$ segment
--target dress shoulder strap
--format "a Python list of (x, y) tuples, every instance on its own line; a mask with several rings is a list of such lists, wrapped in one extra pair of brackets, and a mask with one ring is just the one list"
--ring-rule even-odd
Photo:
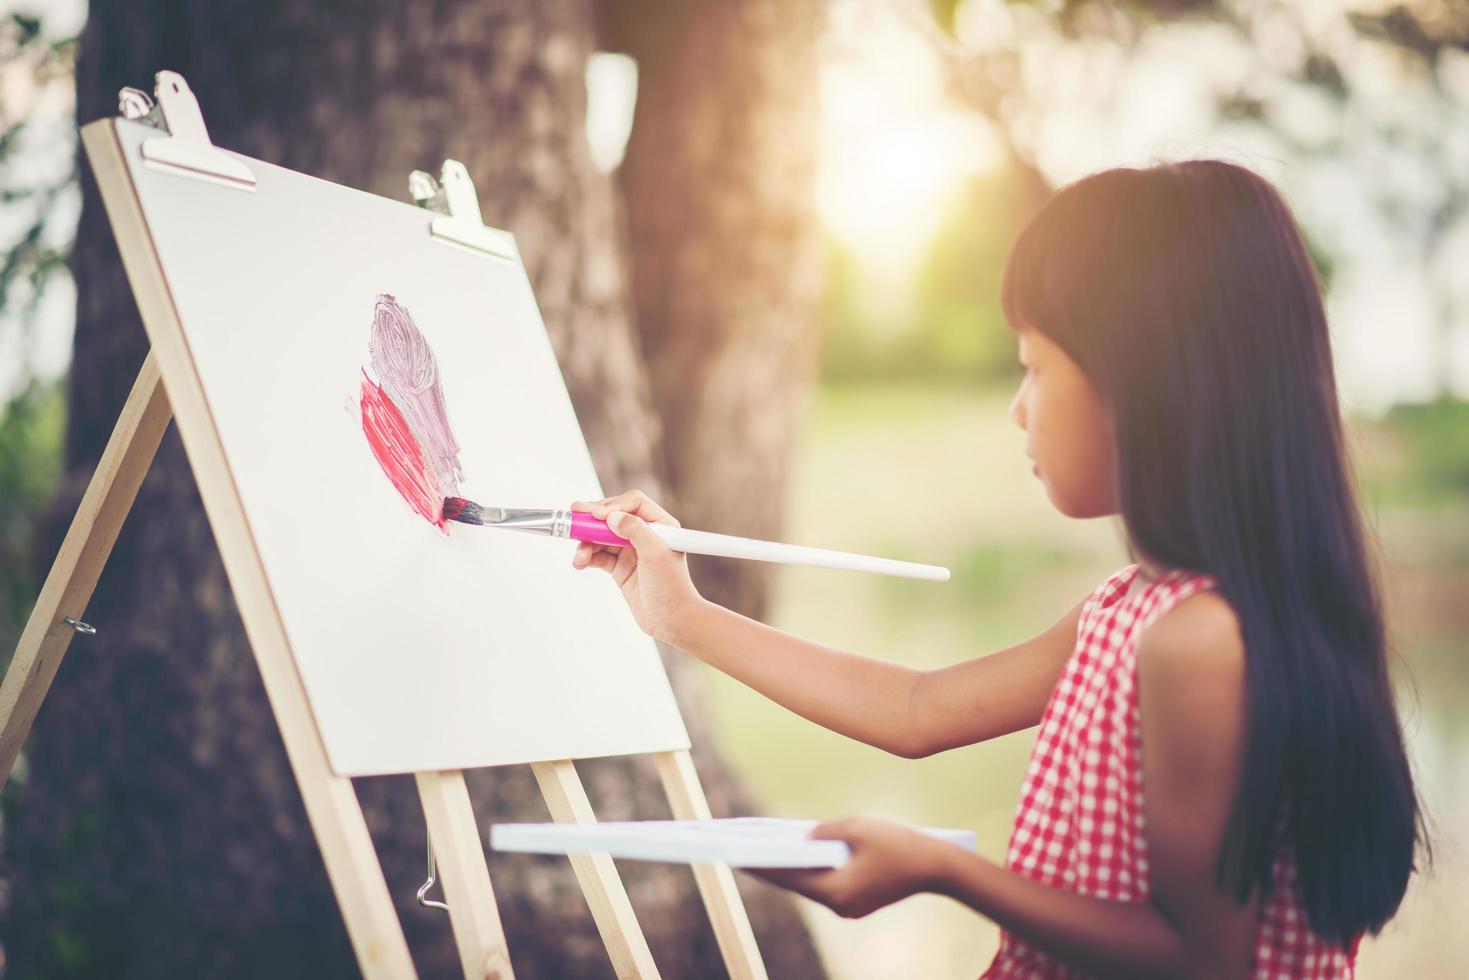
[(1215, 588), (1216, 582), (1212, 576), (1187, 570), (1172, 570), (1142, 586), (1142, 594), (1136, 620), (1136, 628), (1139, 633), (1180, 602), (1198, 592)]

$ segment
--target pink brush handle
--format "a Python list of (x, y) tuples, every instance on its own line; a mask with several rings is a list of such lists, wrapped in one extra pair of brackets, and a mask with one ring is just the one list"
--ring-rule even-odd
[(605, 521), (594, 517), (589, 513), (573, 511), (571, 518), (570, 538), (580, 541), (626, 547), (631, 545), (628, 540), (619, 536), (611, 530)]

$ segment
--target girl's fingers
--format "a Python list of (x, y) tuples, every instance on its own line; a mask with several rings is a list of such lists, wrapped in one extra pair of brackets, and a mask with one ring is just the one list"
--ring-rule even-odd
[(813, 828), (809, 836), (813, 839), (833, 839), (853, 842), (857, 835), (857, 818), (849, 817), (824, 822)]
[(620, 588), (637, 567), (637, 556), (634, 548), (603, 545), (591, 542), (580, 542), (572, 557), (572, 563), (575, 568), (597, 568), (608, 572)]
[(824, 904), (828, 902), (827, 892), (834, 870), (770, 868), (766, 869), (743, 869), (746, 873), (810, 899)]
[(612, 531), (630, 542), (643, 558), (655, 562), (665, 562), (674, 554), (665, 542), (654, 532), (649, 524), (641, 518), (627, 512), (615, 511), (609, 515), (608, 526)]
[(634, 514), (647, 522), (681, 526), (680, 522), (646, 494), (639, 490), (633, 490), (589, 504), (589, 511), (596, 517), (605, 519), (608, 513), (618, 510)]
[(638, 563), (636, 549), (631, 547), (619, 547), (621, 548), (610, 549), (606, 552), (611, 560), (614, 569), (613, 576), (620, 586), (636, 570)]
[(616, 569), (616, 556), (604, 549), (591, 554), (586, 567), (597, 568), (607, 572), (613, 576), (620, 586), (621, 580), (617, 578)]
[(590, 513), (595, 517), (603, 518), (608, 509), (607, 503), (608, 497), (597, 500), (589, 501), (578, 500), (571, 502), (570, 509), (573, 511)]

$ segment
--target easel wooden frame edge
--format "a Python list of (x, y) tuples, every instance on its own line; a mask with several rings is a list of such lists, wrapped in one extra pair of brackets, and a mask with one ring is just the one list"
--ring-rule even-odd
[[(0, 785), (7, 779), (70, 642), (74, 630), (63, 619), (79, 620), (178, 403), (188, 407), (178, 426), (254, 654), (358, 961), (366, 977), (416, 977), (399, 921), (350, 778), (332, 772), (216, 430), (121, 151), (115, 118), (84, 125), (81, 133), (135, 297), (152, 345), (40, 594), (0, 689)], [(461, 771), (415, 774), (431, 837), (440, 853), (453, 930), (466, 977), (513, 977), (479, 832)], [(657, 971), (614, 865), (606, 855), (573, 856), (573, 867), (619, 976), (657, 977)], [(767, 975), (744, 906), (727, 865), (695, 865), (693, 871), (731, 978), (761, 980)], [(708, 819), (709, 807), (687, 749), (654, 754), (661, 781), (676, 819)], [(572, 761), (532, 764), (555, 820), (595, 821)]]

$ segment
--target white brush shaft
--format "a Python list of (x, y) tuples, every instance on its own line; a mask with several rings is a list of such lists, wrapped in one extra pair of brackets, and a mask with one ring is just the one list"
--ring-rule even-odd
[(843, 552), (740, 537), (650, 523), (651, 529), (673, 550), (689, 553), (789, 564), (817, 566), (947, 582), (950, 577), (949, 569), (943, 567)]

